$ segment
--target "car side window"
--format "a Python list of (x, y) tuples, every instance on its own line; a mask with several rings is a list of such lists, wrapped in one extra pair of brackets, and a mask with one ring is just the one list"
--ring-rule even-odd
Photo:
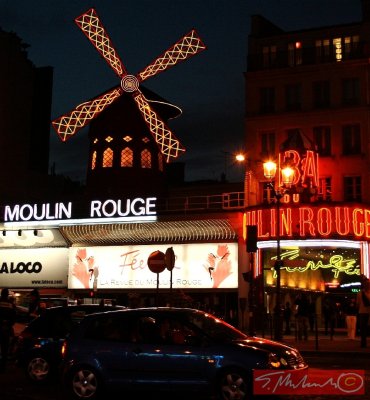
[(47, 313), (39, 317), (39, 332), (45, 337), (58, 338), (65, 337), (67, 333), (69, 333), (71, 329), (72, 324), (70, 314), (66, 312), (61, 312), (60, 311), (53, 313)]
[(95, 319), (90, 323), (88, 328), (85, 334), (85, 338), (95, 340), (106, 340), (111, 341), (130, 342), (131, 340), (129, 325), (126, 321), (121, 318), (107, 317), (109, 318), (99, 318)]
[(184, 345), (193, 344), (195, 343), (195, 339), (197, 336), (196, 332), (184, 321), (175, 318), (170, 320), (169, 324), (170, 330), (169, 328), (168, 340), (170, 344)]
[(147, 316), (139, 318), (137, 328), (137, 336), (134, 340), (140, 343), (160, 344), (177, 345), (184, 345), (189, 344), (189, 338), (197, 336), (194, 331), (189, 325), (173, 316), (159, 315), (161, 316)]
[(160, 331), (160, 327), (157, 322), (156, 319), (150, 316), (140, 316), (132, 325), (132, 341), (139, 343), (158, 344), (162, 342)]
[(85, 316), (87, 313), (83, 310), (77, 310), (70, 313), (71, 320), (72, 326), (72, 328), (73, 328), (78, 325)]

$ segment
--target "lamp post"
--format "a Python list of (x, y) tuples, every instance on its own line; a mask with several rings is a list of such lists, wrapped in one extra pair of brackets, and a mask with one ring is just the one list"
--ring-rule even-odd
[(276, 175), (277, 169), (276, 163), (269, 161), (263, 164), (264, 172), (264, 176), (269, 179), (268, 186), (270, 189), (276, 205), (276, 260), (274, 264), (274, 268), (276, 273), (276, 300), (274, 310), (274, 339), (278, 341), (282, 339), (282, 318), (281, 295), (281, 278), (280, 271), (284, 264), (281, 258), (280, 233), (280, 213), (281, 199), (286, 191), (285, 184), (288, 188), (292, 184), (294, 176), (294, 172), (292, 168), (288, 167), (283, 168), (278, 172), (281, 174), (282, 180), (284, 186), (276, 189), (273, 181)]

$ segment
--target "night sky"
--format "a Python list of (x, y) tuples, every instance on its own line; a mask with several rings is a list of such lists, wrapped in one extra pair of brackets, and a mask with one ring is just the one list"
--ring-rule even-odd
[[(92, 7), (96, 10), (129, 74), (136, 74), (190, 30), (195, 28), (206, 46), (207, 50), (146, 81), (145, 86), (181, 108), (184, 112), (178, 119), (169, 121), (168, 125), (188, 151), (177, 160), (186, 162), (185, 177), (187, 181), (203, 179), (220, 179), (221, 174), (226, 172), (228, 180), (242, 180), (242, 167), (233, 162), (232, 154), (242, 149), (244, 130), (244, 79), (243, 74), (246, 70), (247, 40), (250, 29), (250, 15), (260, 14), (287, 31), (359, 21), (361, 17), (361, 0), (131, 0), (35, 0), (0, 0), (0, 27), (6, 31), (13, 31), (30, 46), (28, 50), (29, 58), (37, 67), (50, 66), (54, 67), (54, 80), (52, 114), (52, 120), (69, 111), (82, 102), (88, 100), (118, 84), (119, 80), (76, 25), (73, 19)], [(80, 131), (66, 143), (62, 143), (51, 127), (51, 144), (50, 165), (55, 164), (56, 172), (68, 175), (73, 179), (84, 180), (87, 162), (87, 127)]]

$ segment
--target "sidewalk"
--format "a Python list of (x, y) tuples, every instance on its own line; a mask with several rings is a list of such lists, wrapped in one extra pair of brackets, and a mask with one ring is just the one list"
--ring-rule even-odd
[[(330, 335), (325, 335), (320, 332), (316, 337), (315, 333), (310, 333), (307, 341), (299, 340), (293, 335), (284, 335), (281, 342), (297, 348), (302, 354), (307, 353), (313, 353), (317, 352), (324, 353), (349, 353), (354, 354), (358, 353), (370, 355), (370, 337), (367, 338), (367, 348), (360, 348), (360, 338), (358, 337), (354, 340), (348, 339), (345, 331), (337, 331), (331, 340)], [(270, 339), (270, 335), (265, 335), (265, 338)]]

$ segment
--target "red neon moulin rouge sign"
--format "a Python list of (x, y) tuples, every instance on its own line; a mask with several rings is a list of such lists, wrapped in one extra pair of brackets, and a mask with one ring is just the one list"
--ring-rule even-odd
[(280, 212), (278, 217), (276, 208), (257, 208), (246, 212), (243, 217), (244, 221), (243, 226), (250, 225), (256, 225), (258, 238), (262, 240), (266, 240), (277, 237), (277, 218), (280, 218), (280, 229), (279, 236), (287, 238), (316, 238), (338, 237), (359, 239), (370, 239), (370, 209), (353, 205), (349, 206), (335, 206), (293, 205), (290, 207), (281, 207)]

